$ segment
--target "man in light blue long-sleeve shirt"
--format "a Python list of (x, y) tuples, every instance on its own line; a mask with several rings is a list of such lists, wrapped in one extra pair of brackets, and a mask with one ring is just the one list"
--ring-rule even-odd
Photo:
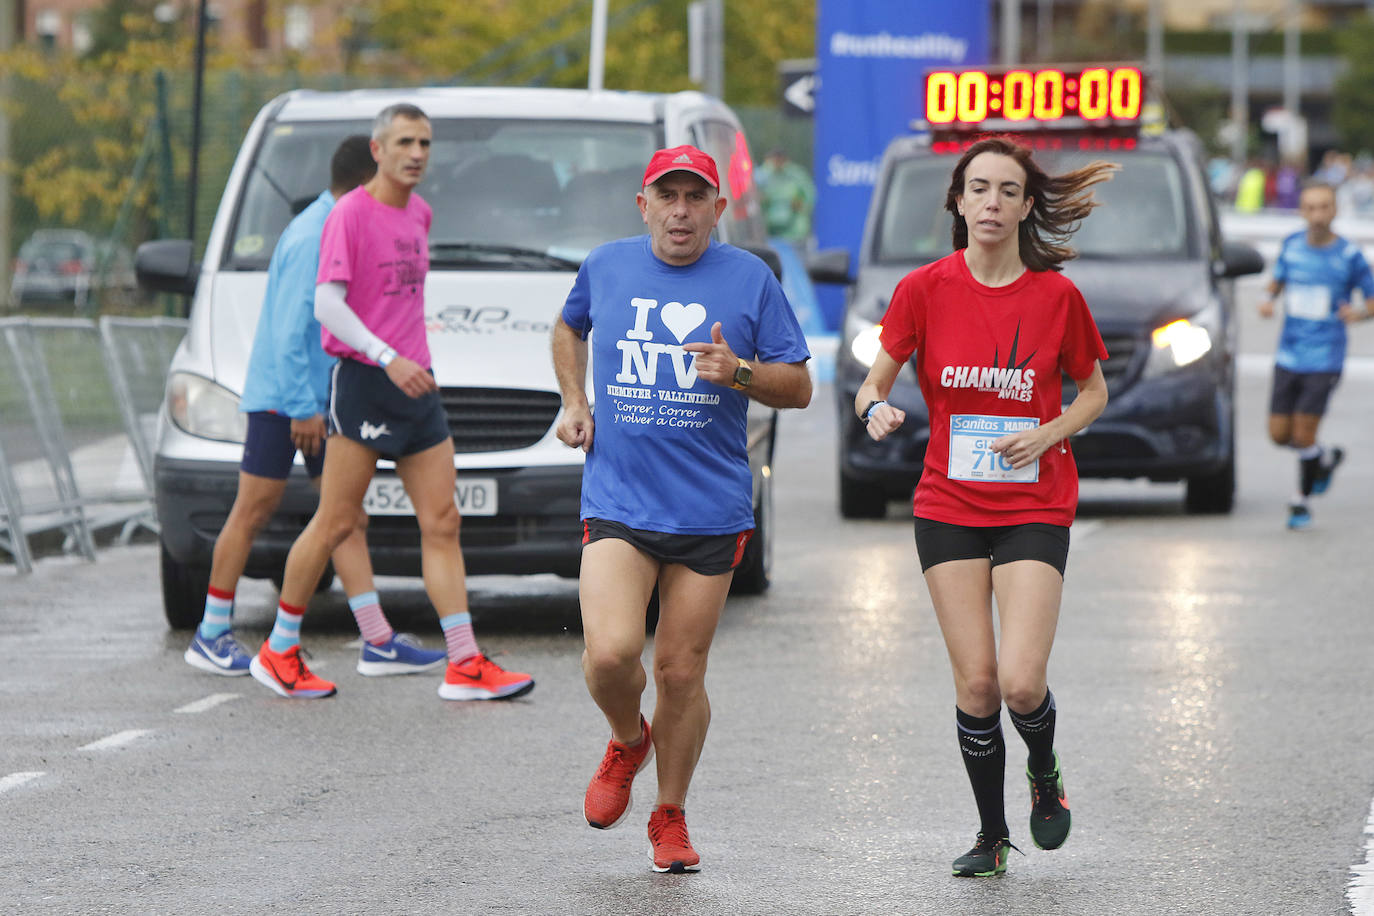
[[(194, 667), (223, 676), (248, 675), (250, 659), (231, 633), (234, 592), (246, 565), (254, 539), (281, 502), (297, 449), (302, 453), (311, 480), (317, 487), (323, 466), (330, 379), (335, 360), (322, 349), (320, 324), (314, 315), (315, 284), (323, 227), (336, 199), (371, 178), (376, 170), (367, 135), (356, 135), (342, 142), (331, 159), (331, 186), (289, 223), (278, 241), (269, 265), (267, 286), (239, 408), (249, 417), (235, 503), (216, 541), (204, 616), (183, 658)], [(411, 635), (395, 633), (380, 608), (365, 540), (366, 515), (361, 513), (354, 531), (332, 554), (335, 566), (364, 639), (357, 670), (364, 675), (403, 674), (431, 670), (445, 663), (446, 652), (422, 649)]]

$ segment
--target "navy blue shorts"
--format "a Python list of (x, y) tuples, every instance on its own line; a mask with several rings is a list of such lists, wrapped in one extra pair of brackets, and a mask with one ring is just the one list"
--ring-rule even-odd
[(411, 398), (393, 383), (382, 368), (342, 357), (335, 365), (332, 376), (329, 415), (331, 429), (387, 458), (395, 459), (418, 453), (449, 439), (451, 435), (439, 392), (431, 392), (418, 398)]
[[(268, 411), (248, 413), (247, 432), (240, 467), (243, 472), (256, 476), (283, 481), (289, 477), (297, 449), (291, 438), (291, 418)], [(324, 458), (324, 443), (314, 455), (303, 455), (306, 470), (311, 478), (318, 478), (322, 473)]]
[(1021, 560), (1037, 560), (1051, 565), (1063, 576), (1066, 568), (1070, 537), (1068, 527), (1039, 523), (985, 527), (962, 526), (915, 517), (916, 545), (923, 572), (935, 565), (952, 560), (973, 559), (990, 559), (993, 566)]
[(1270, 414), (1283, 416), (1295, 414), (1306, 414), (1320, 417), (1324, 415), (1330, 397), (1341, 377), (1340, 372), (1295, 372), (1275, 365), (1271, 393)]
[(634, 529), (614, 521), (595, 518), (584, 519), (583, 546), (607, 538), (626, 541), (662, 564), (680, 564), (701, 575), (712, 576), (731, 572), (741, 562), (745, 548), (754, 533), (753, 529), (733, 534), (707, 535), (687, 535)]

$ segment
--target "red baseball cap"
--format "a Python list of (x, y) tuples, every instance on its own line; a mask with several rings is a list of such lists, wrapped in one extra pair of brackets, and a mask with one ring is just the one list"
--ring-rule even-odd
[(647, 187), (669, 172), (678, 171), (686, 171), (700, 176), (714, 188), (719, 189), (719, 182), (716, 164), (712, 157), (691, 145), (683, 145), (672, 148), (658, 150), (651, 159), (645, 172), (643, 186)]

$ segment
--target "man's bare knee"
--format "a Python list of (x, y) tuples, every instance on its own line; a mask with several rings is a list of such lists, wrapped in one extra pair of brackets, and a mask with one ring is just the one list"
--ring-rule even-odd
[(456, 506), (449, 505), (436, 512), (428, 513), (422, 518), (416, 518), (423, 538), (450, 538), (455, 539), (459, 537), (461, 526), (461, 516)]

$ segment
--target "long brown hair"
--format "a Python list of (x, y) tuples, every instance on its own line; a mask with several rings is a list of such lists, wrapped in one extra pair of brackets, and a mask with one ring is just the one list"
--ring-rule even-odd
[(1098, 205), (1089, 189), (1094, 185), (1110, 179), (1120, 165), (1100, 160), (1059, 176), (1049, 176), (1035, 163), (1029, 149), (1006, 137), (989, 137), (974, 143), (961, 157), (954, 169), (944, 208), (953, 215), (952, 237), (954, 250), (968, 248), (968, 225), (958, 209), (958, 197), (964, 193), (965, 172), (969, 163), (979, 154), (989, 152), (1013, 158), (1026, 173), (1024, 197), (1033, 201), (1029, 214), (1018, 226), (1019, 259), (1032, 271), (1060, 270), (1062, 263), (1075, 257), (1076, 253), (1067, 243), (1081, 221)]

